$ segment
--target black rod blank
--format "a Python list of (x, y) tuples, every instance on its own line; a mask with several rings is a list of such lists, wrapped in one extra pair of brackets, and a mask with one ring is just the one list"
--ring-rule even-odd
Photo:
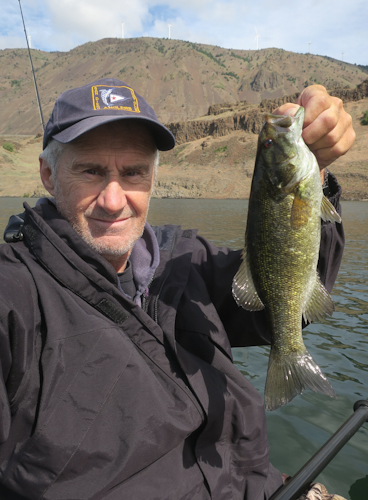
[(368, 400), (358, 400), (354, 406), (354, 412), (349, 418), (311, 459), (293, 476), (291, 480), (270, 498), (270, 500), (296, 500), (309, 487), (311, 483), (338, 453), (341, 449), (368, 419)]
[(20, 0), (19, 1), (20, 10), (21, 14), (26, 40), (29, 56), (34, 83), (36, 95), (39, 111), (41, 123), (43, 130), (45, 129), (44, 121), (43, 116), (40, 99), (36, 80), (31, 53), (28, 40), (25, 24), (22, 11), (21, 4)]

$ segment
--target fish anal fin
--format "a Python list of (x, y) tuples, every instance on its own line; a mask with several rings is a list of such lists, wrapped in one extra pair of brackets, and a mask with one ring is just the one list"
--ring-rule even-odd
[(306, 225), (310, 218), (312, 211), (312, 207), (310, 199), (300, 196), (300, 193), (297, 191), (295, 195), (291, 211), (290, 224), (293, 229), (299, 229)]
[(238, 305), (249, 311), (257, 311), (262, 310), (264, 306), (257, 293), (251, 273), (247, 256), (247, 249), (245, 245), (242, 254), (242, 261), (238, 271), (233, 279), (232, 292), (235, 300)]
[(272, 411), (289, 402), (298, 394), (302, 393), (304, 389), (308, 388), (331, 397), (336, 397), (334, 390), (328, 380), (307, 350), (300, 353), (294, 353), (284, 356), (278, 353), (275, 353), (275, 349), (271, 348), (265, 391), (265, 407), (267, 411)]
[(322, 197), (321, 208), (321, 218), (325, 221), (327, 221), (341, 223), (341, 218), (339, 214), (338, 214), (333, 206), (328, 199), (324, 196)]
[(314, 288), (308, 302), (305, 307), (303, 313), (303, 317), (306, 322), (310, 322), (317, 321), (323, 319), (327, 315), (331, 315), (334, 310), (334, 304), (332, 299), (330, 295), (320, 280), (316, 273), (316, 279)]

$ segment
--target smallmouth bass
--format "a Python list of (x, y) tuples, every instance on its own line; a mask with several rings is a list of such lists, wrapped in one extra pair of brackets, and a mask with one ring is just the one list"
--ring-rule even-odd
[(319, 320), (334, 310), (333, 301), (318, 277), (317, 269), (321, 232), (321, 220), (341, 223), (341, 218), (329, 201), (323, 195), (319, 167), (316, 159), (301, 137), (305, 110), (301, 106), (294, 117), (268, 114), (259, 136), (257, 153), (249, 203), (245, 242), (241, 265), (233, 281), (233, 295), (238, 305), (250, 311), (264, 310), (272, 336), (271, 347), (265, 391), (265, 406), (267, 410), (273, 410), (290, 401), (306, 388), (335, 398), (334, 390), (305, 347), (302, 336), (302, 317), (307, 322)]

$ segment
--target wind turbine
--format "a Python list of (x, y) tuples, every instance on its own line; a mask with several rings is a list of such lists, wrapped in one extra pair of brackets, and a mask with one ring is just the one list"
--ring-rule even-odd
[(344, 53), (342, 50), (342, 61), (344, 61)]
[(305, 43), (309, 44), (309, 52), (308, 52), (310, 55), (310, 46), (312, 42), (310, 41)]
[(171, 39), (171, 32), (170, 27), (171, 29), (171, 24), (168, 24), (169, 31), (169, 35), (168, 38)]
[(257, 51), (258, 49), (258, 43), (259, 35), (257, 31), (256, 26), (255, 28), (256, 36), (255, 36)]
[(122, 23), (122, 37), (124, 40), (124, 23)]

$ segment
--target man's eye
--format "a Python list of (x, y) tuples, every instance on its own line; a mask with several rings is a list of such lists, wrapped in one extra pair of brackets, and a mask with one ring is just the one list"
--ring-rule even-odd
[(100, 175), (100, 172), (98, 170), (94, 169), (89, 169), (85, 171), (86, 174), (93, 175)]

